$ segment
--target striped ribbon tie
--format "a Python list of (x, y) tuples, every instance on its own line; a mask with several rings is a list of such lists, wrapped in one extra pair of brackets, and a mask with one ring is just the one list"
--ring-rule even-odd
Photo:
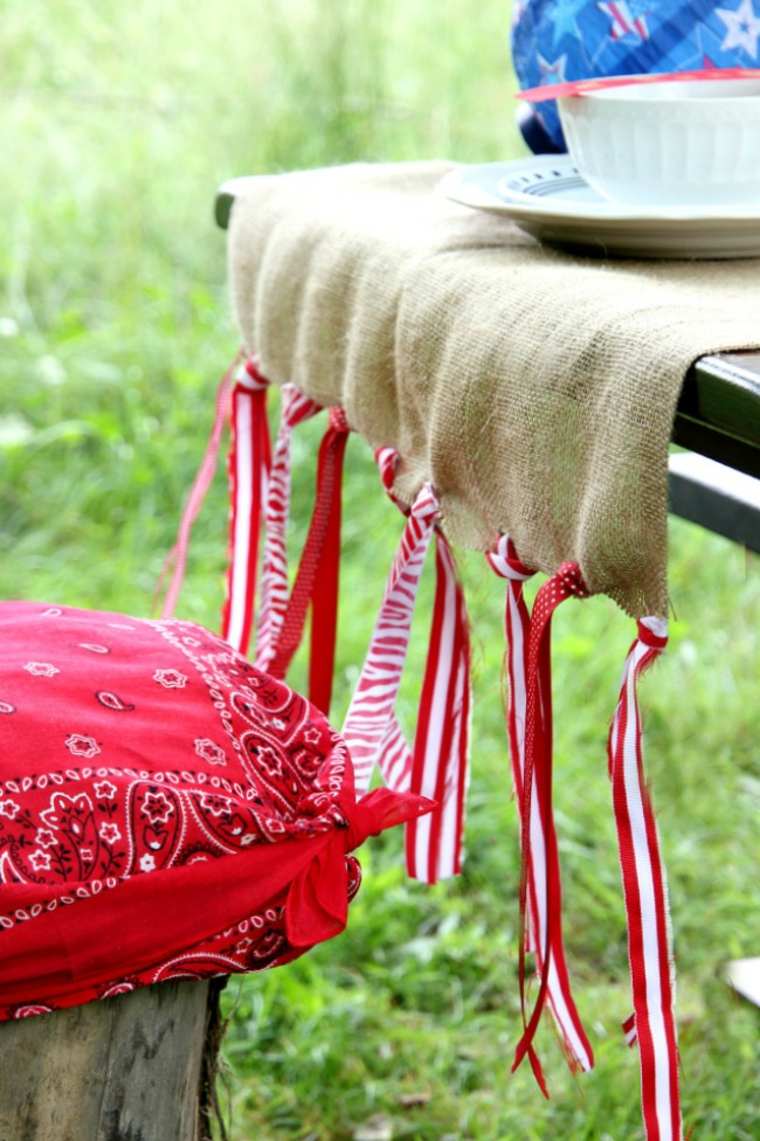
[[(546, 805), (542, 800), (543, 786), (539, 786), (534, 771), (530, 802), (529, 834), (526, 846), (524, 840), (527, 910), (524, 916), (525, 949), (534, 953), (537, 976), (541, 978), (544, 965), (544, 948), (548, 946), (546, 991), (549, 1004), (571, 1069), (587, 1071), (593, 1067), (593, 1053), (572, 996), (563, 940), (560, 913), (555, 924), (549, 922), (547, 888), (548, 880), (556, 884), (558, 906), (561, 898), (559, 858), (551, 801)], [(508, 690), (507, 728), (513, 783), (517, 805), (523, 806), (528, 650), (531, 629), (530, 618), (523, 594), (523, 583), (535, 573), (520, 561), (512, 541), (505, 534), (485, 557), (495, 573), (507, 580), (505, 626), (507, 646)], [(532, 1058), (535, 1070), (538, 1059)]]
[[(438, 807), (424, 819), (409, 822), (406, 833), (407, 872), (413, 877), (431, 884), (461, 871), (465, 801), (469, 773), (470, 653), (466, 607), (449, 544), (438, 526), (439, 503), (431, 484), (425, 484), (408, 511), (391, 491), (399, 458), (394, 449), (380, 448), (376, 454), (384, 487), (408, 517), (390, 573), (376, 624), (342, 732), (352, 755), (358, 790), (367, 790), (375, 764), (379, 767), (386, 785), (399, 791), (408, 790), (435, 800)], [(411, 751), (396, 718), (395, 707), (409, 642), (412, 617), (425, 557), (433, 534), (436, 542), (436, 592), (430, 639), (414, 745)]]
[(663, 651), (667, 642), (667, 623), (662, 619), (649, 617), (639, 620), (636, 638), (626, 660), (619, 698), (609, 734), (608, 755), (628, 926), (628, 944), (634, 1013), (623, 1025), (628, 1043), (639, 1048), (643, 1116), (647, 1141), (683, 1141), (679, 1091), (677, 1035), (674, 1010), (675, 988), (667, 888), (654, 813), (646, 784), (643, 761), (642, 727), (637, 688), (639, 676)]
[(271, 464), (265, 514), (265, 543), (262, 564), (261, 597), (259, 607), (257, 631), (255, 665), (264, 672), (268, 670), (275, 652), (287, 607), (289, 588), (288, 575), (287, 534), (290, 506), (291, 476), (291, 448), (293, 428), (318, 413), (323, 407), (305, 396), (291, 383), (281, 389), (281, 418)]
[(344, 412), (337, 406), (329, 409), (329, 424), (319, 449), (314, 507), (293, 587), (287, 600), (275, 642), (270, 654), (268, 670), (275, 678), (284, 678), (303, 637), (307, 614), (311, 609), (311, 637), (309, 675), (309, 699), (321, 710), (328, 714), (331, 700), (336, 642), (341, 520), (341, 491), (344, 454), (350, 429)]
[(250, 357), (241, 367), (236, 377), (232, 395), (232, 437), (228, 465), (230, 493), (230, 525), (229, 558), (226, 596), (222, 617), (222, 635), (239, 653), (246, 654), (252, 630), (262, 512), (263, 505), (266, 501), (271, 456), (266, 404), (268, 381), (261, 375), (256, 358)]

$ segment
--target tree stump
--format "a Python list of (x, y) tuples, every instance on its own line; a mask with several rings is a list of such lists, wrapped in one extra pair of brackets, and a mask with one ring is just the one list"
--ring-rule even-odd
[(211, 1136), (208, 1110), (213, 1100), (213, 1079), (218, 1031), (218, 999), (222, 984), (181, 980), (141, 989), (127, 995), (0, 1025), (0, 1141), (204, 1141)]

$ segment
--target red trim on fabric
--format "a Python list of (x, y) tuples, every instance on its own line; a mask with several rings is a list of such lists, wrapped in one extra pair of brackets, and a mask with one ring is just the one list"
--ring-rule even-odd
[[(451, 734), (446, 737), (440, 753), (444, 762), (440, 765), (439, 784), (434, 798), (443, 799), (444, 791), (454, 783), (455, 793), (455, 831), (453, 871), (457, 875), (461, 869), (462, 838), (464, 823), (464, 796), (466, 788), (469, 748), (469, 667), (470, 663), (468, 622), (463, 592), (452, 551), (443, 532), (436, 529), (436, 552), (440, 551), (442, 564), (449, 564), (446, 572), (451, 578), (454, 593), (453, 604), (454, 640), (451, 657), (449, 684), (447, 696), (447, 718), (451, 724)], [(440, 824), (434, 833), (435, 846), (433, 868), (438, 869), (443, 819), (441, 814)], [(460, 673), (464, 674), (461, 705), (457, 708), (457, 691)], [(452, 738), (456, 732), (456, 749), (452, 756)]]
[(245, 656), (248, 652), (254, 618), (256, 586), (263, 511), (266, 492), (266, 483), (271, 464), (271, 444), (266, 409), (267, 393), (264, 389), (254, 391), (251, 398), (253, 429), (253, 484), (249, 527), (248, 572), (246, 584), (245, 613), (240, 642), (236, 648)]
[[(448, 766), (446, 762), (450, 756), (455, 725), (454, 704), (456, 681), (456, 666), (461, 638), (455, 613), (454, 620), (455, 626), (450, 668), (446, 684), (444, 720), (436, 767), (436, 783), (434, 799), (442, 806), (445, 791)], [(436, 597), (434, 605), (435, 617), (440, 619), (438, 636), (435, 643), (431, 640), (426, 672), (430, 672), (435, 680), (440, 666), (441, 635), (447, 589), (447, 578), (439, 543), (439, 535), (436, 531)], [(438, 869), (442, 824), (442, 808), (440, 808), (432, 815), (427, 856), (427, 881), (432, 884), (438, 881)], [(415, 771), (413, 770), (412, 791), (419, 791), (415, 783)], [(421, 709), (418, 724), (423, 720)]]
[(579, 96), (599, 90), (610, 89), (627, 86), (646, 86), (659, 83), (679, 82), (692, 80), (707, 81), (734, 79), (760, 79), (760, 68), (716, 68), (715, 66), (698, 70), (668, 73), (653, 73), (598, 77), (574, 80), (556, 84), (548, 84), (516, 92), (516, 98), (520, 100), (535, 103), (567, 97)]
[[(645, 622), (641, 620), (637, 622), (637, 630), (638, 640), (642, 642), (647, 646), (658, 651), (663, 650), (667, 644), (667, 636), (662, 636), (655, 633)], [(639, 675), (642, 671), (639, 668)]]
[(375, 764), (380, 767), (383, 777), (392, 787), (406, 787), (411, 778), (412, 757), (395, 715), (395, 705), (407, 650), (416, 594), (429, 542), (438, 512), (437, 501), (429, 485), (423, 485), (408, 515), (386, 584), (381, 605), (365, 658), (344, 723), (344, 737), (352, 757), (358, 787), (367, 789)]

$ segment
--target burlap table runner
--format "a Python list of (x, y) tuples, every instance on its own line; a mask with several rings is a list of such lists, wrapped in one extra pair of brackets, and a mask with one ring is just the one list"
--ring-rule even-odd
[(352, 425), (372, 446), (395, 445), (404, 459), (396, 490), (407, 500), (430, 478), (440, 494), (448, 537), (464, 546), (487, 548), (499, 530), (512, 535), (522, 559), (549, 573), (565, 560), (578, 561), (590, 589), (607, 593), (632, 615), (666, 613), (667, 449), (680, 385), (693, 360), (712, 351), (760, 347), (760, 261), (638, 262), (573, 256), (541, 247), (506, 221), (451, 204), (434, 190), (449, 163), (418, 163), (394, 165), (359, 165), (255, 179), (233, 208), (229, 247), (234, 304), (246, 349), (259, 353), (264, 373), (275, 383), (292, 382), (321, 404), (342, 404)]

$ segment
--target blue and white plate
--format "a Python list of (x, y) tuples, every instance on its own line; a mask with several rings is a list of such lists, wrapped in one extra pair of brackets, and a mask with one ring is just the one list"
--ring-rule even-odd
[(553, 156), (533, 156), (509, 162), (457, 167), (446, 175), (439, 186), (442, 193), (454, 201), (473, 208), (509, 217), (523, 230), (542, 242), (567, 248), (618, 256), (652, 258), (760, 258), (760, 204), (715, 207), (691, 206), (661, 208), (614, 203), (603, 198), (582, 179), (568, 155)]

